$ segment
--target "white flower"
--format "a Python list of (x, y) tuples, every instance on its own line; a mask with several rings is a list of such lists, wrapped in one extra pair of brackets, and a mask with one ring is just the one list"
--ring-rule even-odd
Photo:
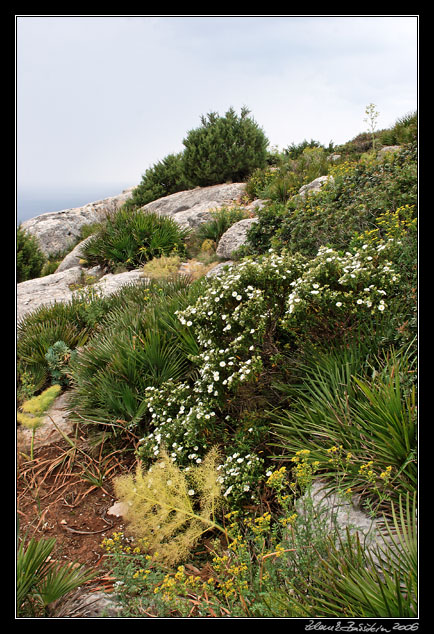
[(226, 365), (227, 364), (223, 361), (220, 361), (219, 365), (221, 366), (219, 367), (225, 367)]
[(378, 310), (383, 311), (385, 309), (385, 305), (384, 304), (380, 304), (378, 307)]
[(188, 492), (188, 495), (193, 496), (195, 493), (196, 492), (192, 489), (191, 488)]
[(225, 491), (224, 495), (225, 497), (232, 491), (233, 485), (232, 485)]
[(189, 327), (192, 326), (192, 322), (190, 321), (188, 321), (186, 325)]
[(338, 307), (342, 306), (342, 302), (338, 302), (340, 301), (336, 302), (336, 306)]

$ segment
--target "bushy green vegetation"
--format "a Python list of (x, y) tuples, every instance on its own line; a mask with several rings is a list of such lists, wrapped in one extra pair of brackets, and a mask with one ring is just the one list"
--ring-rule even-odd
[(18, 283), (35, 278), (40, 276), (46, 259), (40, 248), (36, 238), (19, 226), (17, 229), (16, 248), (16, 279)]
[(184, 150), (176, 154), (171, 154), (156, 163), (143, 174), (141, 182), (135, 189), (131, 198), (124, 206), (129, 209), (137, 209), (158, 198), (198, 186), (206, 186), (228, 182), (244, 182), (255, 169), (265, 167), (268, 156), (267, 150), (268, 140), (256, 122), (249, 116), (250, 111), (243, 107), (239, 116), (232, 107), (222, 116), (215, 112), (201, 116), (201, 125), (189, 131), (183, 140)]
[[(217, 277), (194, 281), (170, 276), (126, 287), (107, 299), (88, 290), (68, 304), (37, 310), (20, 323), (18, 354), (22, 375), (22, 394), (43, 389), (55, 370), (69, 379), (72, 416), (90, 433), (108, 433), (118, 448), (135, 454), (137, 474), (115, 482), (119, 498), (128, 504), (126, 522), (135, 540), (118, 533), (103, 541), (124, 607), (123, 616), (182, 616), (205, 617), (414, 617), (417, 613), (416, 491), (417, 487), (417, 150), (410, 122), (405, 132), (397, 125), (392, 137), (403, 141), (398, 152), (381, 156), (372, 144), (335, 162), (327, 159), (336, 148), (325, 148), (313, 141), (274, 155), (270, 164), (253, 170), (247, 184), (248, 196), (269, 198), (249, 233), (249, 243), (235, 266)], [(313, 485), (319, 479), (348, 502), (355, 496), (373, 523), (383, 518), (389, 540), (381, 546), (384, 552), (367, 550), (362, 536), (339, 532), (334, 514), (322, 518), (313, 501)], [(118, 252), (117, 259), (104, 250), (104, 264), (138, 265), (162, 253), (140, 255), (129, 222), (137, 220), (133, 210), (122, 210), (117, 228), (130, 247), (111, 246), (108, 232), (104, 243)], [(223, 212), (195, 238), (213, 243), (231, 217)], [(321, 175), (334, 177), (316, 194), (296, 196), (300, 186)], [(191, 248), (192, 237), (183, 236), (166, 254)], [(63, 349), (68, 365), (56, 364)]]
[(187, 231), (180, 228), (173, 219), (159, 216), (155, 213), (141, 213), (140, 211), (121, 208), (112, 215), (108, 217), (106, 222), (97, 233), (93, 234), (83, 248), (83, 256), (90, 265), (101, 265), (112, 271), (118, 265), (122, 264), (128, 269), (138, 268), (150, 259), (158, 256), (184, 252)]
[(183, 156), (181, 152), (177, 154), (170, 154), (162, 159), (146, 170), (138, 186), (134, 189), (131, 197), (123, 206), (128, 209), (133, 209), (141, 207), (161, 197), (165, 196), (188, 189), (189, 185), (184, 174), (183, 161)]
[(202, 186), (207, 186), (225, 182), (229, 180), (236, 182), (244, 181), (254, 169), (264, 167), (266, 162), (268, 141), (264, 133), (253, 119), (248, 116), (250, 111), (246, 108), (242, 108), (239, 118), (234, 109), (230, 108), (223, 117), (215, 113), (210, 113), (205, 117), (201, 117), (201, 126), (189, 132), (183, 142), (185, 148), (183, 158), (185, 175), (191, 184)]
[(417, 147), (413, 144), (402, 146), (401, 150), (378, 158), (374, 154), (369, 160), (361, 161), (344, 162), (329, 168), (329, 176), (333, 178), (319, 192), (303, 197), (294, 195), (285, 205), (278, 201), (273, 201), (258, 212), (259, 222), (250, 229), (249, 240), (252, 248), (251, 253), (264, 252), (271, 247), (277, 249), (286, 248), (293, 252), (300, 252), (310, 255), (314, 255), (320, 246), (329, 244), (339, 249), (346, 249), (354, 236), (377, 228), (381, 216), (386, 213), (408, 214), (408, 209), (412, 208), (414, 219), (417, 200)]

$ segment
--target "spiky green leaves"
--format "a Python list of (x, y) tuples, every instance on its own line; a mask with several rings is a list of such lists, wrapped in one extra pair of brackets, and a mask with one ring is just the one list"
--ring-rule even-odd
[(102, 265), (112, 269), (120, 263), (130, 270), (139, 267), (152, 258), (175, 253), (183, 253), (185, 248), (184, 244), (188, 232), (180, 228), (173, 219), (166, 217), (161, 217), (157, 214), (121, 208), (113, 216), (109, 216), (104, 226), (95, 234), (91, 238), (83, 248), (83, 255), (89, 265)]
[(84, 566), (62, 565), (49, 558), (57, 541), (53, 538), (46, 540), (38, 540), (31, 538), (26, 546), (23, 539), (18, 547), (16, 572), (17, 580), (17, 591), (16, 595), (18, 616), (24, 616), (27, 608), (36, 605), (45, 610), (49, 604), (75, 589), (93, 577), (95, 573), (88, 571)]

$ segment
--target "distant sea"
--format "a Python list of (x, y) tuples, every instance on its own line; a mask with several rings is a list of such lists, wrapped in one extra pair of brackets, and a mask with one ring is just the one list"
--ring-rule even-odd
[(124, 190), (138, 184), (138, 183), (117, 183), (113, 184), (104, 184), (92, 186), (87, 185), (75, 187), (70, 186), (50, 188), (45, 188), (17, 187), (17, 198), (16, 221), (18, 227), (20, 223), (45, 213), (59, 211), (66, 209), (84, 206), (88, 203), (93, 202), (109, 197), (118, 195)]

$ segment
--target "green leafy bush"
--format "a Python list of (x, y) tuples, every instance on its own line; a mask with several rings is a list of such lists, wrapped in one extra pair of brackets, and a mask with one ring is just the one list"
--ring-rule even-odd
[[(417, 152), (414, 145), (404, 147), (399, 153), (366, 163), (343, 163), (330, 169), (334, 182), (328, 183), (318, 192), (303, 198), (297, 197), (290, 200), (286, 207), (286, 213), (275, 219), (281, 222), (270, 239), (268, 246), (276, 249), (287, 248), (294, 252), (300, 252), (310, 256), (314, 255), (321, 246), (328, 245), (338, 249), (346, 250), (354, 235), (373, 229), (377, 217), (388, 211), (395, 211), (401, 207), (417, 205)], [(267, 212), (260, 213), (258, 226), (248, 235), (254, 238), (255, 232), (260, 236), (262, 219), (268, 224)], [(263, 250), (267, 245), (265, 239), (267, 233), (265, 229), (261, 246)]]
[(418, 129), (417, 124), (417, 112), (411, 112), (397, 119), (393, 127), (382, 132), (380, 138), (380, 142), (384, 145), (400, 145), (410, 143), (417, 141), (417, 133)]
[(296, 144), (292, 143), (283, 150), (283, 155), (287, 158), (292, 160), (297, 159), (303, 154), (306, 149), (314, 149), (314, 148), (326, 150), (330, 153), (334, 150), (334, 145), (331, 141), (327, 149), (319, 142), (312, 139), (309, 143), (305, 138), (301, 143)]
[(247, 233), (247, 244), (242, 247), (240, 253), (245, 255), (258, 254), (263, 254), (270, 249), (274, 237), (280, 227), (283, 220), (288, 213), (286, 204), (281, 202), (275, 202), (269, 201), (263, 207), (257, 210), (258, 222), (252, 224)]
[(188, 183), (184, 175), (183, 154), (180, 153), (176, 154), (170, 154), (147, 169), (138, 186), (133, 190), (131, 198), (124, 204), (124, 208), (129, 209), (139, 208), (159, 198), (181, 191), (188, 189)]
[[(357, 160), (363, 154), (371, 150), (373, 146), (373, 140), (371, 132), (362, 132), (348, 142), (337, 147), (336, 152), (343, 155), (346, 160)], [(381, 132), (374, 132), (374, 140), (379, 139)]]
[(37, 239), (24, 229), (20, 225), (17, 229), (16, 248), (16, 277), (18, 283), (35, 278), (40, 277), (46, 258), (39, 246)]
[(295, 149), (282, 152), (277, 166), (271, 169), (269, 168), (257, 169), (253, 172), (246, 185), (246, 193), (252, 199), (258, 197), (281, 203), (286, 203), (297, 193), (301, 186), (310, 182), (316, 178), (327, 174), (330, 166), (327, 150), (315, 142), (311, 145), (306, 143)]
[(201, 127), (191, 130), (183, 141), (185, 148), (183, 156), (184, 170), (187, 180), (194, 186), (208, 186), (226, 182), (230, 180), (234, 182), (244, 181), (254, 170), (265, 166), (267, 157), (267, 150), (268, 141), (264, 133), (253, 119), (249, 117), (249, 110), (243, 107), (239, 117), (232, 107), (222, 117), (213, 112), (201, 117)]
[(138, 268), (150, 259), (163, 255), (182, 254), (185, 250), (185, 240), (189, 232), (180, 228), (172, 218), (162, 217), (157, 214), (121, 208), (113, 216), (109, 216), (104, 226), (95, 234), (90, 239), (83, 248), (83, 255), (89, 265), (102, 265), (111, 270), (118, 264), (123, 264), (128, 269)]
[(253, 171), (246, 184), (245, 192), (251, 201), (257, 198), (262, 198), (266, 195), (264, 193), (268, 184), (269, 184), (274, 180), (276, 169), (270, 169), (268, 166), (264, 168), (257, 168)]

